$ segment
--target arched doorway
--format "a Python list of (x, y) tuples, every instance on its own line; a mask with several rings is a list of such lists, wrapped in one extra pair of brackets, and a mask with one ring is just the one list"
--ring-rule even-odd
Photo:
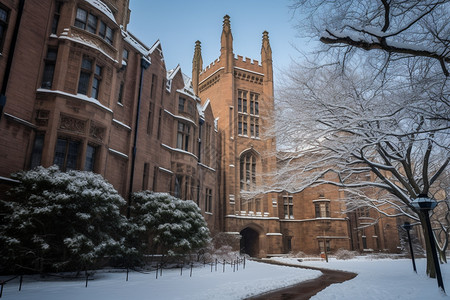
[(240, 252), (243, 254), (247, 254), (252, 257), (257, 257), (259, 253), (259, 234), (258, 232), (251, 228), (247, 227), (240, 232), (241, 237), (240, 244)]

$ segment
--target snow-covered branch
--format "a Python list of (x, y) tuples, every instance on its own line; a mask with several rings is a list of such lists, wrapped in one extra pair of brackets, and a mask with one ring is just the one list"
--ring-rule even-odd
[[(447, 68), (446, 64), (450, 63), (450, 54), (441, 53), (427, 50), (425, 47), (418, 47), (414, 45), (403, 44), (396, 42), (387, 42), (384, 37), (373, 35), (375, 34), (368, 34), (372, 39), (366, 39), (365, 37), (369, 32), (362, 30), (350, 34), (349, 32), (339, 32), (327, 29), (324, 34), (320, 37), (320, 41), (326, 44), (344, 44), (356, 47), (367, 51), (372, 50), (382, 50), (391, 53), (407, 54), (412, 56), (425, 57), (436, 59), (439, 63), (445, 76), (449, 76), (450, 74)], [(356, 33), (360, 33), (360, 35), (354, 34)]]

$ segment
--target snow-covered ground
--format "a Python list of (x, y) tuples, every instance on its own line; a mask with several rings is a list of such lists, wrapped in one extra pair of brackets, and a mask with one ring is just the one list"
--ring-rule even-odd
[(240, 299), (293, 284), (320, 276), (322, 272), (296, 268), (270, 265), (247, 260), (245, 270), (241, 264), (239, 270), (234, 272), (230, 265), (226, 265), (225, 273), (219, 264), (216, 272), (213, 266), (213, 273), (210, 266), (194, 268), (190, 278), (190, 268), (185, 268), (181, 277), (180, 269), (164, 270), (162, 277), (155, 278), (155, 270), (149, 274), (145, 274), (134, 272), (129, 272), (129, 281), (126, 283), (126, 273), (113, 273), (97, 272), (86, 288), (84, 280), (76, 281), (35, 281), (25, 277), (21, 292), (18, 291), (19, 283), (18, 279), (5, 285), (2, 300), (32, 299), (47, 300), (93, 300), (154, 299), (168, 300), (177, 299), (193, 299), (197, 300), (206, 299)]
[[(324, 261), (308, 261), (300, 262), (296, 259), (282, 258), (277, 258), (278, 261), (294, 264), (354, 272), (359, 274), (354, 279), (340, 284), (333, 284), (310, 299), (312, 300), (349, 299), (380, 300), (398, 299), (419, 300), (450, 299), (450, 297), (441, 292), (438, 287), (436, 279), (428, 278), (425, 273), (426, 263), (426, 259), (420, 259), (416, 260), (417, 270), (417, 274), (413, 271), (411, 259), (376, 259), (369, 257), (360, 257), (349, 260), (338, 260), (331, 258), (328, 263)], [(450, 264), (440, 265), (444, 284), (449, 296), (450, 294)]]
[[(318, 271), (278, 266), (248, 261), (244, 270), (240, 265), (239, 271), (234, 272), (228, 264), (224, 274), (221, 266), (211, 272), (210, 266), (194, 268), (191, 278), (189, 269), (185, 269), (180, 277), (180, 269), (164, 270), (162, 277), (156, 279), (154, 271), (149, 274), (130, 272), (128, 282), (126, 282), (126, 273), (97, 272), (86, 289), (84, 281), (43, 281), (38, 278), (25, 277), (22, 292), (18, 291), (18, 279), (12, 281), (5, 285), (2, 299), (41, 299), (50, 300), (93, 299), (97, 300), (142, 299), (240, 299), (320, 276)], [(296, 259), (290, 258), (277, 258), (277, 260), (300, 265), (351, 271), (359, 274), (354, 279), (341, 284), (334, 284), (313, 297), (314, 300), (325, 299), (381, 299), (385, 300), (396, 299), (449, 299), (450, 297), (440, 292), (435, 279), (426, 278), (425, 267), (426, 261), (422, 259), (416, 260), (418, 274), (414, 273), (409, 259), (371, 259), (364, 256), (349, 260), (338, 260), (331, 258), (329, 263), (322, 261), (308, 261), (300, 262)], [(450, 295), (450, 264), (441, 265), (444, 283)]]

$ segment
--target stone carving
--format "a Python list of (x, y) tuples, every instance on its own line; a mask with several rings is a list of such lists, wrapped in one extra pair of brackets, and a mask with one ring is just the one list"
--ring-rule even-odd
[(59, 128), (62, 129), (76, 132), (83, 133), (85, 132), (86, 125), (86, 121), (63, 115), (60, 116), (60, 121)]
[(89, 136), (98, 140), (103, 141), (105, 134), (106, 129), (95, 124), (96, 123), (91, 123), (90, 129), (89, 132)]

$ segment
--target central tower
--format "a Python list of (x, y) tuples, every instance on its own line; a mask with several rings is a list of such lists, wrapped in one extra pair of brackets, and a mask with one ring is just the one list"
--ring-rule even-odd
[(272, 54), (267, 30), (262, 33), (261, 61), (233, 54), (233, 37), (230, 24), (230, 17), (226, 15), (223, 21), (221, 40), (220, 57), (203, 69), (200, 40), (196, 42), (192, 67), (193, 89), (203, 101), (210, 101), (213, 112), (217, 119), (221, 145), (218, 155), (220, 162), (219, 172), (220, 196), (220, 214), (219, 219), (223, 220), (220, 231), (241, 236), (240, 250), (254, 256), (264, 256), (268, 253), (280, 253), (282, 244), (278, 214), (277, 195), (264, 193), (264, 189), (276, 167), (275, 148), (275, 139), (267, 136), (264, 131), (271, 126), (274, 111)]

